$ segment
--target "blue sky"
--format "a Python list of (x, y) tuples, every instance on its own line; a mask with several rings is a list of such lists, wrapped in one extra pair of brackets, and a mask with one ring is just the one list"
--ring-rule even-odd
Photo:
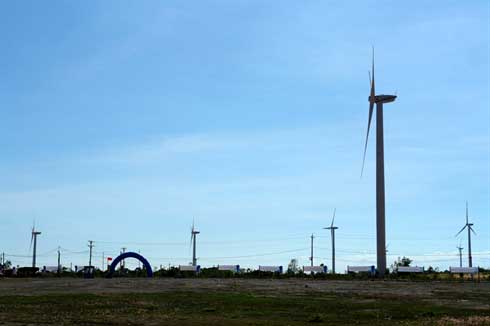
[[(34, 219), (42, 234), (39, 238), (40, 265), (56, 265), (56, 247), (62, 246), (62, 263), (88, 264), (87, 240), (95, 240), (95, 262), (100, 265), (102, 254), (114, 256), (123, 246), (146, 255), (153, 266), (190, 262), (189, 233), (193, 218), (199, 231), (198, 250), (201, 265), (232, 264), (254, 267), (260, 264), (287, 264), (291, 258), (298, 258), (300, 265), (308, 264), (310, 234), (315, 232), (315, 260), (330, 265), (330, 234), (320, 228), (329, 225), (333, 209), (337, 207), (337, 271), (348, 265), (375, 264), (375, 145), (371, 134), (364, 178), (359, 179), (367, 120), (371, 45), (376, 47), (376, 79), (378, 93), (398, 93), (398, 101), (385, 107), (385, 141), (388, 262), (406, 254), (418, 265), (446, 267), (458, 263), (455, 235), (463, 225), (466, 199), (477, 236), (473, 238), (474, 264), (490, 267), (490, 14), (488, 1), (441, 1), (400, 3), (393, 1), (344, 2), (324, 1), (185, 1), (52, 1), (49, 6), (39, 1), (2, 2), (0, 16), (2, 47), (0, 70), (1, 153), (0, 166), (0, 247), (15, 264), (28, 265), (30, 230)], [(466, 255), (466, 236), (461, 238)]]

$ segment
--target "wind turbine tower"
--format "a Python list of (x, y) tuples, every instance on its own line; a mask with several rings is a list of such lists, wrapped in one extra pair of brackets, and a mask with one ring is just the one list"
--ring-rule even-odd
[(335, 230), (339, 228), (335, 226), (334, 227), (334, 222), (336, 210), (336, 208), (334, 208), (333, 216), (332, 220), (331, 225), (330, 227), (323, 228), (331, 231), (332, 251), (332, 273), (335, 274)]
[(36, 263), (37, 245), (37, 236), (41, 234), (41, 232), (35, 230), (35, 226), (33, 225), (31, 232), (31, 242), (30, 246), (32, 246), (33, 250), (32, 263), (32, 267), (34, 268), (36, 267)]
[(475, 236), (476, 235), (475, 231), (474, 231), (472, 226), (474, 225), (473, 223), (469, 223), (468, 218), (468, 204), (466, 201), (466, 223), (464, 226), (456, 235), (457, 236), (466, 228), (467, 228), (468, 234), (468, 257), (469, 267), (472, 267), (472, 263), (471, 244), (471, 232), (473, 232)]
[(200, 233), (200, 231), (197, 231), (194, 226), (194, 220), (192, 225), (191, 232), (191, 241), (193, 249), (192, 262), (192, 266), (196, 266), (197, 265), (196, 250), (196, 235)]
[(368, 124), (364, 152), (363, 163), (361, 173), (361, 178), (363, 172), (371, 122), (373, 114), (374, 104), (376, 104), (376, 218), (377, 240), (377, 268), (379, 277), (383, 277), (386, 271), (386, 251), (385, 246), (386, 242), (385, 225), (385, 187), (384, 164), (384, 143), (383, 120), (383, 104), (394, 102), (397, 97), (396, 95), (376, 95), (375, 90), (374, 55), (374, 49), (373, 47), (372, 66), (372, 77), (370, 73), (370, 82), (371, 86), (370, 95), (368, 98), (369, 104), (369, 109)]

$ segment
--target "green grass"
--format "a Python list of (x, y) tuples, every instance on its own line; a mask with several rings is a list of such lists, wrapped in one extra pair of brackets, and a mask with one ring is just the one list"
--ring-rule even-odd
[[(113, 294), (94, 295), (90, 294), (64, 294), (33, 296), (8, 296), (0, 297), (0, 324), (112, 325), (124, 324), (129, 325), (296, 325), (314, 324), (343, 325), (359, 324), (382, 325), (403, 324), (408, 325), (433, 324), (445, 317), (450, 317), (462, 320), (471, 316), (487, 316), (490, 322), (490, 311), (478, 307), (478, 302), (463, 308), (457, 306), (450, 300), (451, 296), (446, 294), (449, 299), (443, 303), (403, 298), (385, 298), (334, 294), (288, 295), (262, 295), (247, 293), (225, 292), (173, 292), (175, 293)], [(477, 299), (485, 303), (490, 297)]]

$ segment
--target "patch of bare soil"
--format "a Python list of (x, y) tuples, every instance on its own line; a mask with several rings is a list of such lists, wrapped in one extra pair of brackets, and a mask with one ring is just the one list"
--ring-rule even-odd
[(452, 326), (466, 325), (464, 326), (472, 325), (479, 325), (477, 326), (486, 325), (490, 325), (490, 317), (488, 316), (473, 316), (466, 318), (444, 317), (437, 321), (437, 325)]

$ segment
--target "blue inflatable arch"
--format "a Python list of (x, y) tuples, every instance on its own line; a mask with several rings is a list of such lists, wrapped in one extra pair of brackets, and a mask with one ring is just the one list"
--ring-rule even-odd
[(110, 266), (109, 275), (108, 273), (107, 278), (111, 278), (119, 262), (127, 258), (133, 258), (137, 259), (142, 263), (145, 268), (147, 272), (147, 277), (153, 277), (153, 273), (151, 267), (149, 263), (144, 257), (137, 253), (133, 252), (125, 252), (120, 255), (116, 258), (114, 259)]

